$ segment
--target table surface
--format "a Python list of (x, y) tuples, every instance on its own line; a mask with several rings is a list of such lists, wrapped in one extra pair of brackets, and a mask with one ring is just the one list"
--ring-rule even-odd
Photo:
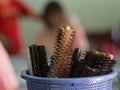
[[(20, 84), (20, 90), (28, 90), (26, 88), (26, 84), (25, 80), (21, 79), (21, 77), (20, 76), (22, 71), (27, 69), (27, 65), (26, 58), (25, 56), (20, 55), (18, 56), (12, 56), (10, 57), (13, 65), (15, 69), (16, 75), (17, 73), (17, 78)], [(116, 79), (118, 78), (114, 79), (113, 84), (113, 90), (118, 90), (118, 79)], [(118, 57), (117, 61), (118, 59), (116, 66), (119, 71), (120, 69), (120, 61)]]

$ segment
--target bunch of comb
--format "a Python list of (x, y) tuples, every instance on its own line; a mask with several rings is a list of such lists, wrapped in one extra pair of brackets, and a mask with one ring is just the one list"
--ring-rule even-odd
[[(101, 75), (106, 74), (112, 72), (113, 68), (114, 64), (115, 66), (116, 60), (113, 59), (113, 55), (105, 53), (99, 52), (95, 50), (93, 50), (88, 52), (87, 52), (86, 56), (84, 61), (85, 61), (86, 66), (83, 71), (82, 73), (83, 75), (82, 76), (86, 75), (84, 76), (89, 76), (94, 75), (92, 76), (97, 75)], [(91, 73), (89, 72), (93, 72)], [(90, 73), (90, 75), (88, 74)]]
[(62, 27), (62, 28), (58, 30), (58, 34), (56, 40), (54, 54), (51, 59), (51, 64), (49, 72), (48, 77), (57, 77), (59, 78), (64, 77), (68, 77), (69, 75), (70, 70), (71, 66), (71, 62), (70, 57), (71, 53), (74, 40), (75, 35), (75, 31), (69, 26), (66, 26)]

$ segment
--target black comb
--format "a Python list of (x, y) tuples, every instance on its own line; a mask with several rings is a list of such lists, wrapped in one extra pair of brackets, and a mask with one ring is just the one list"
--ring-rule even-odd
[(47, 74), (49, 70), (49, 66), (48, 65), (46, 53), (45, 46), (37, 46), (37, 48), (39, 60), (40, 65), (39, 65), (41, 73), (42, 78), (43, 77), (47, 77)]

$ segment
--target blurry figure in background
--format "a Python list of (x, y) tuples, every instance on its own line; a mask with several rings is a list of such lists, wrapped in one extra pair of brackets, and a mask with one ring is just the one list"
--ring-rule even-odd
[(39, 32), (36, 39), (36, 43), (39, 45), (45, 45), (47, 52), (48, 57), (51, 57), (53, 55), (55, 40), (57, 32), (57, 28), (58, 28), (65, 25), (69, 25), (76, 30), (75, 42), (74, 43), (74, 48), (79, 48), (83, 51), (84, 51), (88, 50), (89, 44), (88, 46), (88, 41), (86, 37), (85, 33), (83, 29), (79, 24), (79, 23), (74, 20), (73, 21), (70, 17), (70, 19), (67, 17), (66, 16), (64, 11), (62, 7), (59, 3), (53, 1), (53, 2), (48, 3), (43, 14), (43, 21), (44, 21), (46, 26), (45, 27), (42, 32)]
[(11, 65), (9, 57), (6, 51), (2, 45), (1, 41), (0, 43), (0, 57), (1, 57), (0, 61), (1, 59), (0, 64), (0, 90), (18, 90), (19, 85), (16, 78), (15, 73), (13, 69), (12, 64)]
[(22, 39), (22, 35), (20, 29), (21, 31), (19, 24), (19, 22), (18, 22), (21, 17), (24, 16), (28, 16), (37, 17), (37, 16), (29, 7), (24, 5), (18, 0), (0, 0), (0, 40), (3, 44), (7, 50), (10, 54), (17, 54), (21, 53), (23, 45)]

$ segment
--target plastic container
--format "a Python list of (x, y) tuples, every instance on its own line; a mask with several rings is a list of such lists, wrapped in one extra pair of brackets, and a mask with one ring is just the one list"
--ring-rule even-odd
[(118, 72), (117, 71), (113, 71), (112, 73), (100, 76), (93, 77), (81, 78), (45, 78), (37, 77), (29, 75), (28, 76), (28, 72), (27, 71), (23, 71), (21, 77), (26, 80), (27, 84), (27, 89), (30, 90), (112, 90), (112, 81), (118, 74)]

